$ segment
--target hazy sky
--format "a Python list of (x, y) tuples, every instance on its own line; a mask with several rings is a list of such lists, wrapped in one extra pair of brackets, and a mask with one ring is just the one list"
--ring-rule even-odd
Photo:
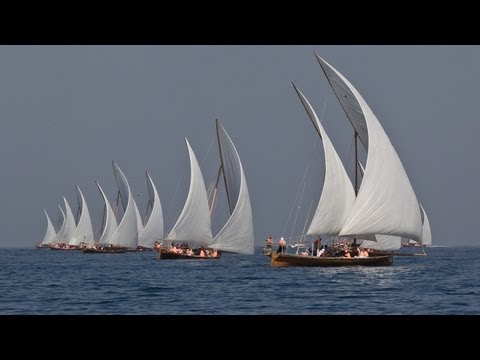
[[(313, 54), (317, 53), (338, 70), (357, 88), (377, 116), (399, 154), (418, 198), (429, 215), (434, 245), (477, 245), (480, 168), (476, 146), (480, 137), (479, 114), (480, 46), (310, 46), (4, 46), (0, 47), (0, 196), (0, 246), (31, 246), (43, 238), (46, 229), (45, 208), (55, 224), (58, 218), (57, 206), (65, 194), (75, 214), (77, 205), (74, 185), (78, 184), (84, 193), (97, 230), (100, 219), (102, 202), (93, 180), (98, 180), (112, 201), (117, 191), (111, 161), (115, 160), (125, 172), (143, 215), (145, 211), (147, 193), (145, 171), (149, 171), (158, 189), (165, 215), (165, 230), (171, 229), (186, 195), (189, 178), (189, 162), (184, 137), (188, 138), (201, 164), (206, 184), (212, 181), (218, 163), (214, 119), (218, 117), (236, 145), (245, 170), (252, 203), (256, 244), (261, 246), (267, 234), (276, 237), (300, 233), (312, 200), (318, 201), (322, 182), (314, 176), (321, 173), (324, 153), (318, 143), (314, 149), (314, 130), (291, 85), (292, 80), (310, 101), (320, 116), (325, 103), (324, 126), (347, 168), (352, 169), (351, 148), (353, 131)], [(303, 200), (298, 209), (294, 202), (308, 163), (312, 167)]]

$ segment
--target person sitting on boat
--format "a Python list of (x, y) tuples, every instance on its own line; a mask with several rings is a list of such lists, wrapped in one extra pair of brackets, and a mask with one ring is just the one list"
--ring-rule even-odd
[(351, 258), (352, 257), (350, 253), (350, 251), (347, 247), (347, 249), (345, 249), (345, 253), (344, 257), (349, 258)]
[(205, 254), (203, 246), (200, 250), (199, 256), (201, 257), (205, 257)]
[(318, 257), (323, 256), (326, 250), (325, 247), (321, 246), (321, 249), (317, 250), (316, 256)]
[(268, 248), (272, 248), (273, 243), (273, 239), (272, 236), (268, 236), (268, 237), (265, 241), (265, 247)]
[(212, 255), (212, 257), (218, 257), (218, 251), (215, 249), (214, 248)]
[(369, 252), (365, 249), (359, 247), (358, 249), (359, 253), (358, 257), (367, 257), (369, 256)]
[(279, 245), (277, 251), (277, 253), (281, 253), (285, 252), (286, 246), (287, 246), (286, 242), (282, 236), (281, 239), (279, 241)]

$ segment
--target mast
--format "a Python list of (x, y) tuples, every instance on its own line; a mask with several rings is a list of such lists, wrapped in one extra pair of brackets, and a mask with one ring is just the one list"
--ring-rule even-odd
[[(81, 205), (81, 200), (78, 191), (76, 191), (77, 201), (78, 206), (76, 214), (76, 222), (77, 226), (80, 219), (81, 211), (82, 209), (80, 208), (84, 205), (82, 203)], [(78, 187), (78, 185), (75, 186)]]
[(223, 164), (221, 164), (217, 173), (215, 184), (213, 192), (212, 199), (210, 207), (210, 216), (211, 216), (215, 207), (216, 203), (217, 196), (218, 190), (218, 185), (220, 178), (220, 174), (223, 173)]
[[(101, 225), (100, 228), (100, 236), (97, 238), (100, 239), (102, 234), (103, 234), (103, 230), (105, 229), (106, 222), (107, 204), (104, 204), (103, 208), (103, 212)], [(98, 236), (98, 233), (97, 234)]]
[[(220, 158), (221, 162), (221, 169), (225, 168), (224, 167), (224, 161), (222, 149), (220, 141), (219, 128), (219, 121), (220, 120), (216, 119), (216, 123), (217, 141), (219, 149)], [(227, 181), (224, 170), (222, 172), (224, 180), (225, 188), (228, 202), (230, 213), (231, 215), (233, 212), (233, 206), (231, 202), (231, 198), (227, 184)]]
[[(358, 140), (358, 134), (356, 130), (354, 128), (354, 141), (355, 163), (354, 167), (355, 171), (354, 176), (354, 186), (355, 196), (359, 195), (358, 194), (358, 143), (357, 138)], [(355, 237), (353, 240), (353, 245), (357, 245), (357, 240)]]
[(354, 130), (354, 138), (355, 158), (355, 167), (354, 186), (355, 194), (357, 197), (358, 193), (358, 141), (357, 143), (358, 134), (356, 130)]
[(119, 190), (117, 193), (116, 200), (116, 202), (114, 211), (115, 217), (118, 217), (119, 205), (118, 207), (119, 203), (120, 195), (121, 195)]
[(148, 172), (146, 172), (147, 188), (148, 193), (149, 197), (146, 208), (145, 217), (144, 216), (143, 226), (145, 226), (146, 225), (148, 220), (149, 211), (153, 210), (153, 207), (152, 196), (148, 182), (149, 182), (148, 176)]

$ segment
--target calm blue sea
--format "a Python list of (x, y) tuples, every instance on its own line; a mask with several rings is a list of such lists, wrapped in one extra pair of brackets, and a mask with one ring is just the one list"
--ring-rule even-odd
[(139, 314), (154, 315), (205, 314), (209, 315), (260, 314), (284, 315), (325, 314), (480, 314), (480, 247), (439, 247), (427, 249), (427, 257), (394, 257), (394, 266), (374, 268), (359, 267), (351, 268), (271, 268), (267, 257), (263, 256), (260, 248), (254, 256), (225, 254), (217, 261), (179, 261), (155, 260), (155, 253), (85, 254), (79, 251), (53, 251), (49, 249), (0, 249), (0, 314)]

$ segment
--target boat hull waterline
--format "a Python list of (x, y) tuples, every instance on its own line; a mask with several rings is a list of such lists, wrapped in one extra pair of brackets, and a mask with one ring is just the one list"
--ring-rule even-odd
[(318, 267), (362, 266), (391, 266), (393, 263), (393, 256), (389, 255), (365, 257), (355, 257), (351, 258), (341, 257), (319, 257), (299, 255), (293, 255), (282, 253), (277, 253), (273, 252), (269, 256), (271, 259), (271, 266), (274, 267), (297, 266)]

